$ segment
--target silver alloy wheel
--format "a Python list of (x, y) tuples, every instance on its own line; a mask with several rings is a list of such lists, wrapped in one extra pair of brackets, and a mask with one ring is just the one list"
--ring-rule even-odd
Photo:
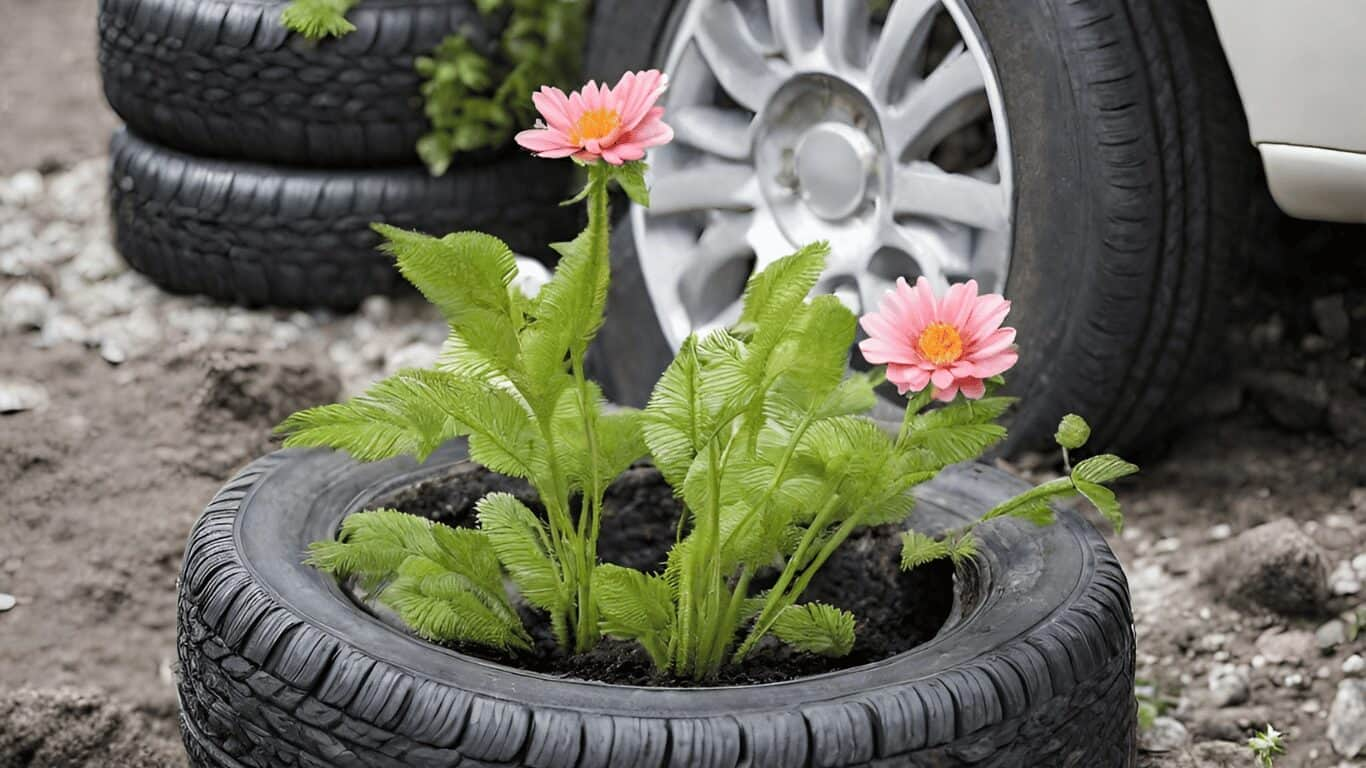
[(1009, 267), (1013, 197), (1008, 132), (999, 85), (971, 15), (955, 0), (692, 0), (676, 23), (664, 66), (670, 77), (666, 119), (676, 129), (676, 141), (651, 153), (652, 208), (632, 208), (632, 223), (644, 279), (665, 339), (677, 349), (689, 333), (723, 327), (738, 317), (743, 282), (755, 271), (811, 241), (828, 239), (834, 252), (818, 290), (836, 294), (857, 313), (872, 310), (897, 277), (923, 275), (938, 285), (975, 277), (984, 291), (1001, 292)]

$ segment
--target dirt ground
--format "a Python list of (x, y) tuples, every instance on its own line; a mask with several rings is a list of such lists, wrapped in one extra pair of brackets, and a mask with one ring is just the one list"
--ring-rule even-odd
[[(94, 75), (93, 0), (0, 0), (0, 410), (19, 410), (0, 417), (0, 766), (156, 766), (184, 764), (174, 717), (174, 583), (186, 535), (203, 505), (234, 469), (272, 446), (268, 427), (289, 410), (355, 391), (372, 377), (432, 358), (443, 331), (430, 310), (408, 301), (373, 301), (352, 318), (319, 313), (251, 312), (163, 294), (123, 267), (110, 247), (103, 198), (103, 145), (114, 120), (102, 103)], [(1366, 239), (1360, 230), (1278, 222), (1274, 241), (1242, 287), (1220, 374), (1208, 392), (1191, 394), (1197, 411), (1162, 455), (1142, 458), (1143, 474), (1120, 489), (1131, 526), (1113, 541), (1130, 577), (1139, 643), (1141, 693), (1160, 702), (1165, 719), (1145, 737), (1144, 766), (1251, 766), (1239, 742), (1268, 721), (1287, 734), (1289, 750), (1278, 767), (1365, 765), (1337, 755), (1327, 736), (1334, 701), (1366, 653), (1366, 632), (1352, 640), (1353, 612), (1366, 609)], [(1239, 535), (1265, 522), (1289, 519), (1317, 558), (1306, 574), (1324, 594), (1323, 603), (1299, 619), (1221, 600), (1223, 572), (1256, 555)], [(1053, 456), (1024, 456), (1010, 467), (1033, 477), (1054, 472)], [(5, 594), (18, 602), (3, 611)]]
[(0, 176), (28, 168), (53, 168), (103, 153), (117, 120), (104, 103), (97, 74), (96, 51), (96, 0), (0, 0)]

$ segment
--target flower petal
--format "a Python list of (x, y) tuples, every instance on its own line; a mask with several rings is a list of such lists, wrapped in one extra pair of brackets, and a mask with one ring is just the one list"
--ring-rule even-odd
[(936, 368), (931, 375), (931, 380), (936, 388), (946, 388), (953, 384), (955, 379), (951, 372), (945, 368)]
[(566, 134), (572, 130), (574, 122), (569, 113), (569, 99), (560, 89), (548, 86), (543, 86), (540, 91), (532, 94), (532, 100), (538, 111), (550, 126)]
[(971, 376), (978, 378), (987, 378), (1001, 374), (1015, 365), (1018, 361), (1018, 354), (1012, 349), (987, 358), (974, 358), (972, 367)]
[(887, 367), (887, 380), (896, 385), (900, 394), (904, 394), (910, 391), (918, 392), (924, 389), (930, 382), (930, 377), (928, 372), (913, 366), (907, 366), (890, 363)]
[(962, 393), (966, 398), (975, 400), (980, 399), (985, 395), (985, 384), (981, 379), (975, 378), (967, 378), (959, 381), (959, 385)]

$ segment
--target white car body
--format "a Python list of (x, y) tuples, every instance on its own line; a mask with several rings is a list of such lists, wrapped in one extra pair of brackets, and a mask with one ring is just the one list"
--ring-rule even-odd
[(1278, 205), (1288, 214), (1302, 218), (1344, 222), (1366, 222), (1366, 82), (1366, 47), (1361, 42), (1366, 29), (1366, 5), (1360, 0), (1209, 0), (1211, 11), (1244, 106), (1253, 144), (1258, 148), (1264, 164), (1269, 188)]

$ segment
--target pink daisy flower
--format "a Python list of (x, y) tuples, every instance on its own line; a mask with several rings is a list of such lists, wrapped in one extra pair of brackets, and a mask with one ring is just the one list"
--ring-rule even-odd
[(614, 166), (643, 158), (646, 149), (668, 143), (673, 137), (673, 130), (661, 120), (665, 109), (654, 104), (667, 87), (667, 76), (657, 70), (625, 73), (614, 87), (599, 86), (591, 80), (582, 90), (566, 96), (561, 89), (545, 86), (531, 97), (543, 120), (538, 120), (536, 128), (519, 132), (515, 138), (518, 144), (540, 157), (559, 158), (570, 156), (591, 164), (601, 158)]
[(901, 394), (920, 391), (933, 384), (935, 398), (948, 403), (960, 391), (969, 399), (980, 399), (985, 393), (984, 379), (1001, 374), (1017, 363), (1018, 355), (1014, 344), (1015, 328), (1000, 327), (1011, 306), (1000, 294), (979, 295), (976, 281), (952, 285), (942, 299), (936, 297), (928, 281), (921, 276), (913, 289), (904, 279), (898, 279), (895, 289), (886, 293), (877, 312), (864, 315), (859, 322), (870, 337), (860, 343), (860, 349), (868, 363), (887, 364), (887, 376)]

